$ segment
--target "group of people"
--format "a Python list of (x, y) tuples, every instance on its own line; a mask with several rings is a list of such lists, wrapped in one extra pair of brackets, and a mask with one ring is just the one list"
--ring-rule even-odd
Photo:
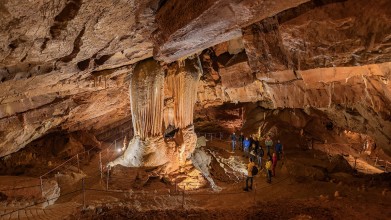
[[(235, 132), (231, 134), (231, 140), (232, 152), (235, 152), (237, 145), (239, 150), (243, 151), (245, 157), (249, 157), (248, 172), (246, 182), (246, 186), (244, 190), (247, 191), (252, 189), (253, 181), (253, 177), (256, 173), (254, 168), (257, 162), (259, 169), (263, 169), (262, 159), (265, 155), (261, 142), (261, 138), (257, 138), (252, 136), (246, 137), (241, 133), (238, 137)], [(271, 178), (276, 175), (275, 173), (275, 169), (277, 165), (277, 161), (282, 159), (283, 155), (283, 146), (278, 139), (273, 149), (274, 143), (269, 134), (264, 141), (264, 145), (266, 149), (266, 156), (267, 160), (265, 164), (265, 170), (267, 177), (267, 182), (271, 184)]]

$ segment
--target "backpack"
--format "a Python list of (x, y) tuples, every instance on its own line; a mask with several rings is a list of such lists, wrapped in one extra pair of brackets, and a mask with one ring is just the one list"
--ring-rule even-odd
[(252, 175), (253, 176), (257, 175), (258, 171), (258, 168), (254, 165), (252, 169), (252, 173), (251, 171)]
[(269, 159), (269, 161), (267, 161), (265, 167), (267, 170), (271, 170), (272, 163)]
[(262, 148), (260, 148), (259, 151), (259, 157), (263, 157), (264, 156), (264, 152)]

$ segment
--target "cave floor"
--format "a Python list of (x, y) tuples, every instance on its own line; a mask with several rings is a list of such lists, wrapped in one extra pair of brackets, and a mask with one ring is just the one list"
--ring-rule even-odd
[[(81, 213), (74, 213), (70, 218), (97, 219), (124, 218), (181, 219), (216, 219), (244, 219), (248, 218), (259, 219), (350, 219), (389, 219), (391, 212), (389, 208), (391, 201), (390, 195), (381, 195), (388, 183), (384, 186), (378, 187), (361, 177), (355, 177), (345, 173), (338, 173), (330, 175), (330, 181), (320, 181), (292, 176), (284, 164), (286, 160), (315, 160), (312, 162), (321, 164), (324, 160), (311, 151), (300, 151), (293, 149), (286, 151), (286, 158), (279, 163), (271, 184), (266, 183), (266, 174), (262, 171), (254, 178), (254, 189), (249, 192), (243, 191), (244, 183), (243, 178), (238, 181), (216, 180), (216, 184), (223, 189), (219, 192), (214, 192), (209, 188), (204, 188), (193, 191), (188, 191), (183, 195), (180, 191), (177, 195), (174, 189), (157, 180), (150, 181), (142, 191), (129, 191), (129, 193), (101, 192), (87, 192), (86, 197), (88, 201), (87, 210)], [(241, 163), (247, 163), (247, 159), (238, 151), (231, 153), (229, 143), (221, 141), (211, 141), (206, 148), (217, 151), (224, 157), (235, 156), (242, 159)], [(117, 181), (116, 187), (125, 188), (130, 185), (128, 181)], [(81, 202), (79, 196), (68, 202)], [(339, 196), (334, 195), (338, 191)]]
[[(130, 189), (129, 173), (122, 173), (122, 178), (118, 173), (109, 183), (110, 191), (105, 192), (106, 184), (105, 178), (101, 179), (95, 165), (98, 161), (98, 157), (93, 157), (89, 165), (82, 169), (87, 176), (85, 184), (87, 190), (84, 194), (80, 191), (68, 195), (57, 200), (55, 204), (44, 209), (34, 207), (16, 212), (1, 219), (125, 219), (129, 218), (138, 219), (254, 219), (389, 219), (391, 215), (391, 201), (390, 194), (383, 194), (384, 190), (389, 188), (389, 182), (369, 182), (367, 178), (357, 177), (344, 173), (332, 174), (330, 180), (322, 181), (299, 177), (291, 175), (285, 164), (287, 160), (297, 161), (304, 160), (310, 160), (321, 165), (324, 161), (312, 151), (299, 151), (291, 149), (286, 151), (286, 157), (277, 165), (276, 176), (269, 185), (266, 181), (265, 173), (261, 171), (254, 179), (254, 186), (252, 191), (248, 192), (243, 191), (244, 179), (234, 181), (218, 178), (215, 183), (223, 189), (216, 193), (208, 187), (183, 193), (157, 179), (150, 179), (146, 185), (139, 190)], [(229, 143), (221, 141), (210, 141), (206, 148), (217, 151), (224, 157), (237, 156), (243, 164), (247, 162), (240, 151), (231, 154)], [(81, 187), (81, 179), (75, 183), (67, 185), (62, 184), (62, 195), (71, 192), (76, 186)], [(80, 212), (85, 197), (85, 209)], [(1, 209), (3, 213), (13, 207)], [(340, 196), (334, 196), (337, 190)]]

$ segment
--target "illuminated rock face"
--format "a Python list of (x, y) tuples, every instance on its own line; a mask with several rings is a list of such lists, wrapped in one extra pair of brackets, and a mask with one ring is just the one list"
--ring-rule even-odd
[[(145, 141), (151, 137), (159, 137), (175, 128), (184, 129), (191, 125), (193, 93), (182, 89), (194, 86), (179, 82), (195, 76), (180, 73), (189, 71), (191, 60), (176, 61), (198, 53), (204, 73), (198, 85), (197, 108), (205, 110), (210, 107), (216, 107), (218, 112), (226, 110), (224, 104), (259, 102), (264, 108), (302, 108), (313, 107), (323, 111), (344, 128), (373, 135), (378, 145), (391, 150), (390, 102), (390, 60), (391, 0), (331, 0), (327, 1), (307, 0), (277, 1), (247, 0), (209, 0), (167, 1), (133, 0), (116, 2), (96, 0), (47, 1), (30, 1), (8, 0), (0, 3), (0, 157), (16, 152), (35, 140), (53, 131), (71, 132), (90, 129), (99, 139), (101, 133), (110, 130), (133, 117), (141, 118), (139, 122), (133, 122), (141, 140)], [(137, 63), (154, 55), (154, 59), (165, 61), (166, 71), (156, 65), (150, 75), (133, 72)], [(241, 125), (234, 112), (235, 123), (224, 122), (228, 130)], [(130, 87), (129, 78), (138, 74), (140, 83)], [(147, 88), (149, 93), (133, 95), (137, 103), (130, 103), (129, 94), (136, 94)], [(142, 99), (138, 95), (150, 95)], [(158, 87), (159, 91), (151, 92)]]
[[(193, 115), (196, 98), (198, 82), (202, 72), (198, 58), (198, 57), (181, 61), (170, 65), (165, 78), (164, 69), (155, 60), (149, 59), (141, 62), (136, 65), (131, 81), (130, 92), (132, 119), (135, 136), (122, 156), (108, 165), (112, 166), (119, 164), (131, 167), (137, 167), (141, 166), (154, 167), (161, 166), (161, 172), (168, 173), (176, 171), (186, 163), (194, 149), (196, 144), (197, 138), (193, 128)], [(163, 135), (168, 126), (178, 130), (172, 139), (165, 139)]]

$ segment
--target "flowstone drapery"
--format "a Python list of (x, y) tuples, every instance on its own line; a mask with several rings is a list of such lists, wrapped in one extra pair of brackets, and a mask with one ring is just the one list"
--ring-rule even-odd
[[(197, 97), (197, 84), (201, 75), (202, 71), (198, 57), (179, 61), (168, 66), (166, 74), (164, 69), (159, 63), (152, 59), (142, 61), (136, 65), (131, 79), (130, 88), (130, 95), (133, 127), (135, 136), (134, 136), (124, 154), (108, 165), (113, 166), (119, 164), (129, 167), (138, 167), (142, 166), (151, 167), (160, 167), (162, 173), (171, 173), (178, 170), (185, 165), (195, 147), (197, 138), (193, 126), (193, 117), (194, 105)], [(173, 138), (164, 138), (164, 132), (169, 127), (177, 131)]]

